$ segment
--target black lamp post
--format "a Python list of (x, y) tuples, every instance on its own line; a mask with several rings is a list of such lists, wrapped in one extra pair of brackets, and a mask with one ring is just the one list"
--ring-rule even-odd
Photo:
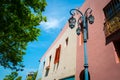
[(88, 69), (88, 61), (87, 50), (87, 46), (88, 32), (88, 20), (90, 24), (93, 24), (94, 22), (94, 16), (92, 16), (91, 12), (92, 14), (92, 10), (93, 9), (89, 8), (85, 11), (84, 15), (79, 9), (72, 9), (71, 8), (70, 13), (72, 16), (69, 20), (69, 26), (72, 30), (74, 28), (76, 23), (76, 19), (74, 18), (75, 14), (76, 13), (72, 11), (78, 11), (76, 12), (80, 13), (81, 16), (79, 18), (77, 22), (78, 24), (78, 26), (76, 30), (77, 35), (79, 36), (82, 30), (84, 37), (83, 35), (84, 39), (84, 70), (85, 78), (83, 79), (88, 80), (89, 80)]

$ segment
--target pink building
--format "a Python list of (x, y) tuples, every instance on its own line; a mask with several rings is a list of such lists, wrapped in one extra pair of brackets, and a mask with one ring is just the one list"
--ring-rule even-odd
[[(93, 80), (120, 80), (120, 0), (86, 0), (85, 2), (80, 9), (83, 13), (88, 7), (92, 8), (94, 17), (95, 17), (95, 21), (94, 24), (90, 25), (89, 26), (89, 38), (87, 43), (88, 53), (88, 59), (89, 67), (90, 79)], [(76, 68), (76, 80), (80, 80), (79, 77), (79, 76), (81, 72), (84, 68), (84, 58), (83, 45), (78, 45), (77, 49)], [(81, 42), (80, 41), (78, 38), (77, 43)]]
[[(88, 26), (89, 38), (87, 42), (88, 62), (89, 67), (88, 68), (90, 76), (90, 80), (120, 80), (120, 0), (86, 0), (79, 10), (84, 13), (87, 8), (91, 8), (93, 10), (92, 15), (94, 15), (95, 19), (94, 23), (91, 25), (90, 23)], [(82, 78), (80, 79), (80, 75), (84, 68), (84, 46), (82, 40), (82, 35), (78, 36), (77, 37), (76, 32), (77, 24), (76, 27), (72, 30), (70, 29), (68, 23), (67, 23), (62, 31), (58, 37), (45, 54), (41, 59), (40, 61), (41, 61), (36, 80), (79, 80), (83, 80)], [(80, 15), (76, 13), (75, 16), (76, 20), (77, 19), (81, 16)]]

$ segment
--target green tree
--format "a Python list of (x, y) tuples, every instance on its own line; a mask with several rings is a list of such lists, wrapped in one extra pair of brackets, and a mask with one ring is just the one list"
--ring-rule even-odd
[(22, 70), (18, 68), (24, 67), (23, 66), (22, 61), (23, 63), (23, 55), (25, 55), (25, 52), (28, 42), (33, 42), (31, 41), (37, 40), (37, 38), (40, 34), (40, 28), (39, 30), (36, 26), (40, 24), (41, 21), (46, 21), (46, 17), (41, 13), (45, 10), (45, 7), (47, 4), (45, 0), (0, 0), (0, 66), (4, 66), (2, 67), (7, 68), (19, 70)]
[(42, 78), (37, 79), (40, 80), (42, 80)]
[(34, 80), (36, 79), (38, 71), (36, 72), (34, 72)]
[(39, 72), (30, 72), (28, 75), (26, 80), (35, 80), (37, 76), (37, 73)]
[(2, 80), (22, 80), (22, 77), (17, 75), (19, 74), (16, 72), (11, 72), (11, 74), (4, 76), (6, 77)]
[(22, 76), (20, 76), (15, 79), (17, 80), (22, 80)]

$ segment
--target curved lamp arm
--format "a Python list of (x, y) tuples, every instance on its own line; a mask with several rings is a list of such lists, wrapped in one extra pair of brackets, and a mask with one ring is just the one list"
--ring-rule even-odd
[(93, 13), (92, 12), (92, 9), (91, 8), (87, 8), (87, 9), (84, 14), (84, 16), (86, 16), (88, 11), (90, 10), (89, 14)]
[[(91, 8), (87, 8), (86, 12), (85, 10), (84, 16), (83, 13), (78, 9), (72, 9), (71, 8), (70, 13), (73, 17), (75, 14), (73, 11), (76, 11), (80, 13), (82, 17), (83, 16), (88, 17), (86, 16), (87, 14), (88, 10), (90, 15), (92, 13), (92, 9)], [(81, 18), (79, 18), (78, 20), (78, 24), (79, 22)], [(91, 11), (89, 11), (89, 10), (90, 10)]]
[(77, 11), (78, 12), (83, 16), (83, 14), (80, 10), (76, 9), (71, 9), (70, 12), (70, 14), (74, 16), (76, 14), (74, 13), (73, 12), (73, 11)]

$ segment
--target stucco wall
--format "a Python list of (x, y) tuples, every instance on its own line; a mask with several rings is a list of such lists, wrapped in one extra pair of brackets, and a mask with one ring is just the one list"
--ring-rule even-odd
[[(103, 9), (105, 6), (110, 0), (86, 0), (86, 1), (80, 9), (83, 13), (88, 7), (91, 7), (93, 10), (93, 14), (95, 18), (95, 20), (94, 24), (90, 25), (89, 26), (89, 38), (87, 43), (88, 53), (88, 57), (89, 69), (91, 80), (120, 80), (120, 63), (116, 63), (115, 56), (115, 52), (114, 47), (112, 43), (112, 42), (107, 45), (105, 45), (105, 37), (103, 29), (104, 25), (103, 26), (105, 17), (104, 16)], [(80, 80), (79, 77), (80, 72), (84, 69), (83, 64), (84, 66), (84, 58), (83, 45), (78, 45), (77, 50), (76, 67), (76, 80)], [(79, 42), (79, 39), (76, 41)]]
[[(76, 43), (77, 45), (76, 40), (77, 42), (76, 32), (75, 34), (76, 29), (71, 30), (68, 26), (68, 24), (66, 24), (64, 28), (61, 32), (60, 34), (53, 44), (48, 50), (45, 54), (42, 59), (45, 59), (45, 65), (42, 76), (42, 80), (52, 80), (56, 79), (56, 80), (64, 78), (75, 75), (76, 61), (76, 46), (77, 48)], [(61, 45), (60, 61), (59, 64), (58, 68), (56, 68), (54, 69), (55, 64), (54, 63), (56, 48), (60, 47), (58, 46)], [(49, 56), (52, 56), (51, 60), (49, 73), (47, 77), (45, 77), (45, 73), (46, 71), (45, 69), (47, 65), (48, 67), (49, 63)], [(68, 45), (66, 45), (66, 40), (68, 37)]]

